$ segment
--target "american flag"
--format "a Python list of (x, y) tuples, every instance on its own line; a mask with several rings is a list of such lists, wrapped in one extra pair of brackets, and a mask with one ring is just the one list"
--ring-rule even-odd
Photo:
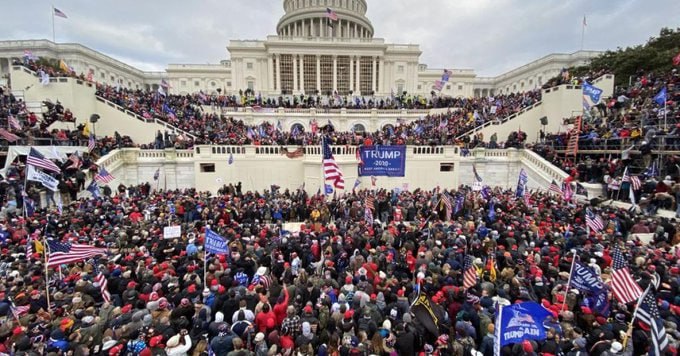
[(159, 179), (160, 173), (160, 168), (156, 168), (158, 169), (156, 170), (153, 177), (154, 181), (157, 181)]
[(375, 198), (372, 196), (368, 196), (365, 200), (365, 207), (372, 210), (375, 210)]
[(82, 162), (77, 152), (73, 152), (68, 158), (68, 161), (72, 163), (71, 164), (65, 168), (68, 169), (73, 168), (78, 169), (82, 166)]
[(12, 115), (9, 115), (8, 120), (8, 122), (9, 126), (17, 130), (22, 130), (22, 127), (18, 119)]
[(623, 174), (622, 181), (623, 182), (630, 182), (630, 185), (632, 189), (636, 191), (641, 189), (641, 182), (639, 178), (636, 176), (632, 176), (628, 174), (628, 167), (626, 167)]
[(657, 307), (655, 295), (650, 286), (637, 311), (637, 318), (650, 326), (652, 346), (649, 351), (649, 355), (660, 356), (669, 343), (663, 322)]
[(587, 208), (585, 213), (585, 217), (586, 225), (596, 232), (600, 232), (604, 227), (604, 224), (600, 216), (593, 213), (591, 209)]
[(371, 183), (373, 187), (375, 187), (377, 182), (377, 177), (373, 176), (371, 176)]
[(116, 178), (110, 174), (104, 167), (101, 167), (98, 173), (95, 175), (94, 180), (95, 180), (104, 184), (107, 184), (111, 182)]
[(39, 152), (35, 148), (31, 148), (28, 156), (27, 157), (27, 164), (32, 165), (35, 167), (44, 169), (49, 171), (53, 171), (57, 173), (61, 173), (61, 169), (53, 162), (51, 160), (47, 159)]
[(92, 134), (90, 134), (88, 141), (88, 151), (91, 152), (95, 149), (96, 145), (96, 140), (94, 135)]
[(33, 253), (34, 249), (33, 244), (33, 238), (31, 237), (29, 237), (27, 242), (26, 251), (26, 257), (30, 259), (30, 257)]
[(435, 90), (440, 91), (443, 89), (444, 83), (444, 82), (440, 80), (436, 80), (432, 88)]
[(0, 128), (0, 136), (9, 142), (13, 142), (18, 140), (21, 138), (20, 137), (10, 132), (4, 128)]
[(628, 264), (623, 255), (619, 247), (615, 247), (612, 253), (612, 290), (616, 298), (623, 303), (629, 303), (638, 299), (642, 296), (643, 292), (630, 273), (628, 269)]
[(552, 181), (549, 187), (549, 192), (555, 193), (561, 196), (563, 193), (559, 186), (557, 184), (555, 180), (552, 180)]
[(441, 199), (446, 209), (446, 215), (447, 221), (450, 217), (453, 209), (452, 207), (452, 204), (450, 198), (447, 194), (442, 194)]
[(65, 243), (53, 240), (47, 240), (47, 245), (48, 249), (47, 251), (48, 267), (54, 267), (63, 264), (68, 264), (90, 258), (107, 253), (107, 249), (95, 247), (90, 245)]
[(14, 301), (10, 298), (8, 298), (10, 302), (10, 309), (14, 317), (18, 320), (21, 315), (26, 314), (28, 313), (30, 309), (30, 305), (18, 306), (15, 305)]
[(94, 282), (98, 284), (103, 300), (107, 303), (111, 301), (111, 295), (108, 289), (107, 285), (108, 283), (106, 278), (98, 267), (95, 259), (94, 264), (93, 262), (95, 275)]
[(326, 15), (330, 20), (334, 21), (338, 21), (338, 16), (336, 12), (330, 8), (327, 8), (326, 11)]
[(465, 289), (469, 289), (475, 286), (477, 282), (477, 275), (476, 270), (473, 264), (473, 257), (470, 255), (466, 255), (465, 260), (463, 276), (463, 286)]
[(337, 189), (344, 189), (344, 179), (343, 174), (335, 160), (332, 153), (328, 137), (324, 137), (322, 141), (323, 160), (322, 160), (324, 171), (324, 179), (327, 181), (333, 181), (333, 186)]
[(65, 13), (58, 9), (53, 7), (53, 10), (54, 16), (65, 18), (68, 18), (66, 14)]

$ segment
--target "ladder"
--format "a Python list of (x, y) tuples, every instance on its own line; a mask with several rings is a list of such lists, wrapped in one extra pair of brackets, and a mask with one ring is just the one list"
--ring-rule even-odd
[(577, 116), (573, 128), (570, 132), (566, 151), (565, 152), (565, 159), (570, 156), (576, 158), (577, 153), (578, 149), (578, 143), (581, 126), (582, 120), (582, 116)]

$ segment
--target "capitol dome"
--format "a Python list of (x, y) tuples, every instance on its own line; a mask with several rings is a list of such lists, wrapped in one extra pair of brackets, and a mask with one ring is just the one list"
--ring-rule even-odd
[[(278, 36), (297, 37), (328, 37), (351, 38), (372, 38), (374, 33), (373, 26), (366, 16), (367, 4), (365, 0), (284, 0), (283, 4), (285, 13), (277, 24), (277, 32)], [(334, 11), (338, 17), (337, 21), (330, 20), (327, 14), (327, 9)]]

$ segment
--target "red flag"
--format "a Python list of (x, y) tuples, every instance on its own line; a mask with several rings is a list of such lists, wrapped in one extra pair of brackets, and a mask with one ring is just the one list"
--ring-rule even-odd
[(673, 59), (673, 65), (678, 66), (680, 65), (680, 53), (678, 53)]

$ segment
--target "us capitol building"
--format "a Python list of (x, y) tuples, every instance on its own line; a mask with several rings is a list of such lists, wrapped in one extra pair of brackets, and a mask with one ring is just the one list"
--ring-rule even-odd
[[(430, 95), (433, 85), (441, 78), (444, 68), (431, 68), (419, 62), (421, 52), (418, 44), (389, 44), (383, 39), (374, 37), (374, 28), (366, 16), (367, 6), (366, 0), (283, 0), (285, 13), (278, 22), (275, 35), (269, 36), (264, 40), (231, 40), (227, 48), (229, 58), (217, 64), (169, 64), (164, 72), (149, 72), (140, 70), (104, 54), (79, 44), (67, 43), (56, 43), (46, 40), (20, 40), (0, 41), (0, 84), (7, 83), (12, 60), (23, 56), (25, 51), (31, 51), (34, 56), (62, 59), (78, 73), (93, 73), (94, 81), (129, 88), (156, 89), (162, 78), (171, 84), (170, 93), (183, 94), (201, 91), (208, 93), (237, 93), (241, 90), (250, 89), (263, 96), (328, 94), (372, 96), (387, 96), (405, 91), (409, 94)], [(451, 71), (450, 80), (443, 86), (442, 95), (459, 97), (483, 96), (525, 91), (539, 87), (566, 67), (582, 65), (601, 53), (597, 51), (580, 51), (570, 54), (551, 54), (495, 77), (478, 77), (472, 69), (445, 68)], [(332, 9), (337, 15), (337, 22), (329, 18), (327, 8)]]

